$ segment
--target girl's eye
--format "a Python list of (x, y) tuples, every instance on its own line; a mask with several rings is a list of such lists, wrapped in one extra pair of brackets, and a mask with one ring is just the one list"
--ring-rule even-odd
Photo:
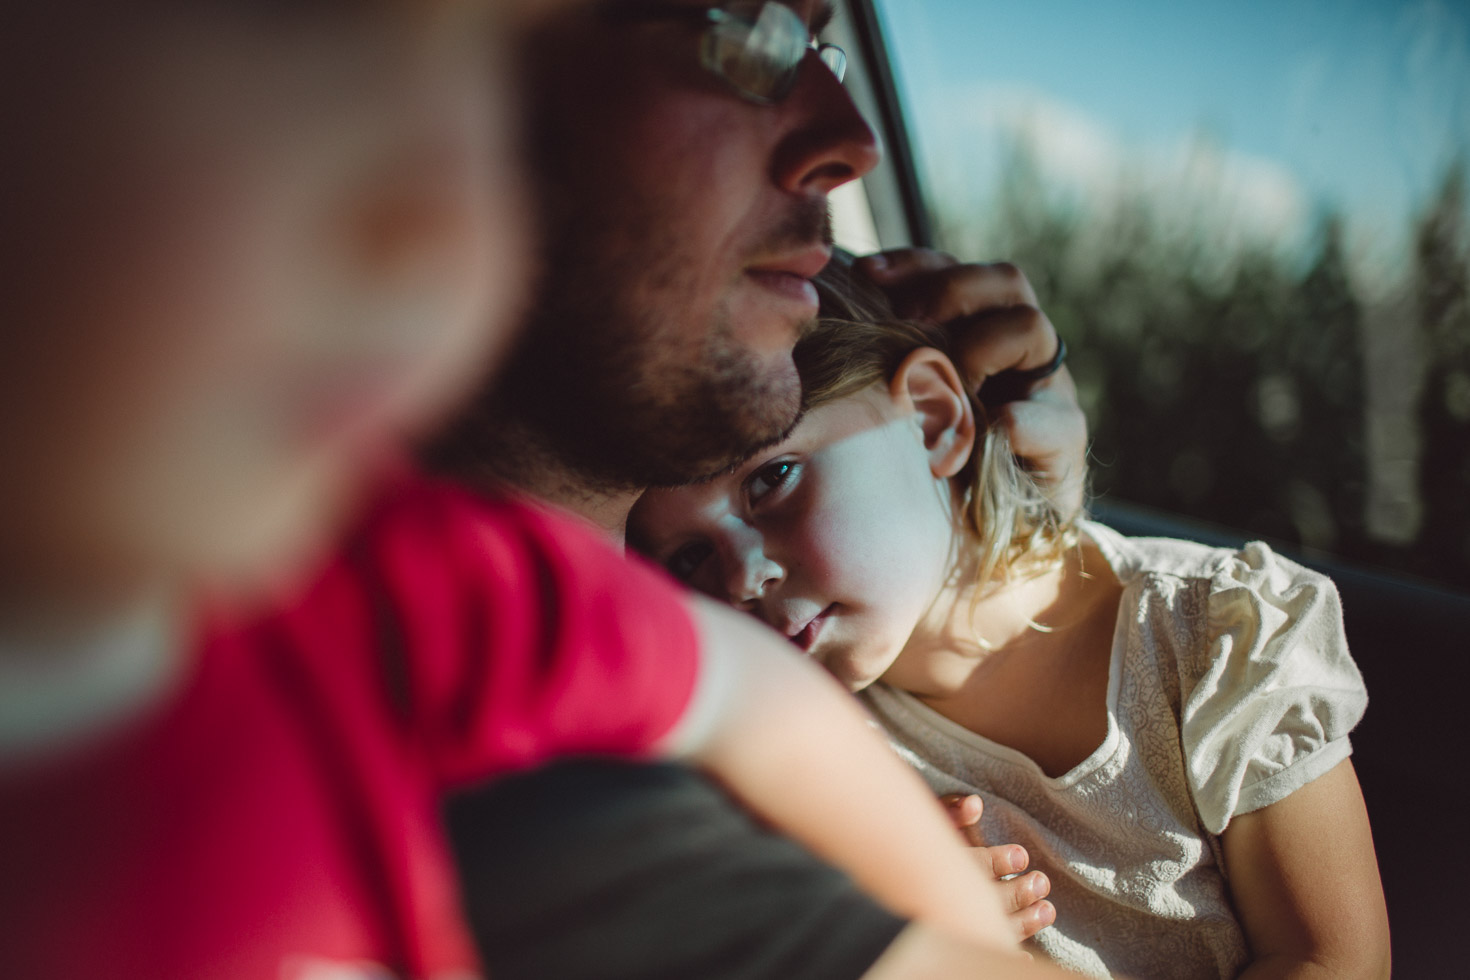
[(678, 549), (665, 561), (665, 567), (677, 579), (686, 582), (693, 578), (699, 567), (712, 552), (712, 546), (703, 542), (693, 542)]
[(748, 479), (746, 489), (748, 499), (751, 504), (756, 504), (769, 494), (790, 483), (798, 470), (798, 466), (793, 460), (777, 460), (757, 469)]

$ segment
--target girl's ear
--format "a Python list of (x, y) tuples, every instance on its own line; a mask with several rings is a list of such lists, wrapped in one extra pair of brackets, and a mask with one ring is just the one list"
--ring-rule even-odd
[(944, 353), (932, 348), (920, 348), (913, 351), (901, 362), (890, 384), (890, 395), (901, 407), (912, 410), (929, 457), (931, 471), (936, 478), (946, 479), (960, 472), (972, 454), (976, 433), (976, 419), (972, 403), (952, 362)]

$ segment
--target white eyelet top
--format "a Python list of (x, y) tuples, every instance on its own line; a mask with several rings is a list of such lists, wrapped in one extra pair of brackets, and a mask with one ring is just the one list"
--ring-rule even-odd
[(876, 684), (861, 696), (897, 751), (940, 793), (978, 793), (985, 801), (982, 829), (988, 843), (1020, 842), (1051, 880), (1058, 921), (1034, 940), (1043, 952), (1065, 967), (1097, 977), (1234, 977), (1250, 955), (1232, 908), (1218, 838), (1233, 817), (1274, 803), (1337, 765), (1350, 754), (1348, 735), (1368, 703), (1361, 676), (1348, 653), (1336, 589), (1328, 579), (1281, 557), (1259, 542), (1236, 551), (1165, 539), (1131, 539), (1098, 524), (1084, 524), (1124, 586), (1111, 654), (1107, 734), (1102, 744), (1072, 771), (1051, 779), (1026, 755), (971, 732), (904, 693)]

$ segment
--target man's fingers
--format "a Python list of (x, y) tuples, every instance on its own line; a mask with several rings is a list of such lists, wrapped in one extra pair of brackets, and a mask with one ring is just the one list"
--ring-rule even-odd
[[(1029, 400), (1008, 403), (999, 407), (991, 417), (990, 424), (1006, 431), (1013, 452), (1023, 460), (1045, 488), (1045, 492), (1064, 519), (1081, 511), (1085, 499), (1086, 419), (1077, 403), (1067, 393), (1073, 390), (1070, 378), (1063, 378), (1057, 391), (1034, 390)], [(1053, 379), (1038, 383), (1038, 390)]]
[(1042, 464), (1055, 457), (1080, 457), (1085, 448), (1087, 433), (1085, 416), (1075, 399), (1075, 388), (1070, 378), (1059, 371), (1057, 375), (1036, 384), (1026, 400), (1006, 403), (993, 409), (988, 422), (1004, 430), (1014, 452), (1025, 459)]
[(913, 276), (954, 266), (960, 264), (952, 255), (932, 249), (911, 247), (892, 249), (855, 259), (854, 266), (881, 287)]
[(1020, 269), (1008, 262), (961, 264), (947, 254), (926, 249), (898, 249), (859, 259), (855, 265), (886, 292), (899, 315), (944, 324), (951, 334), (958, 363), (976, 385), (987, 377), (1009, 369), (1032, 369), (1049, 363), (1058, 351), (1057, 331), (1039, 308), (1036, 294)]
[(870, 278), (886, 292), (899, 316), (941, 323), (987, 311), (1019, 306), (1038, 306), (1037, 297), (1023, 273), (1015, 266), (1006, 262), (961, 264), (939, 252), (886, 260)]
[[(1011, 263), (963, 264), (943, 253), (925, 249), (899, 249), (858, 260), (855, 267), (886, 292), (900, 315), (941, 323), (950, 336), (952, 356), (978, 397), (986, 380), (1009, 371), (1032, 371), (1054, 367), (1061, 355), (1061, 343), (1055, 328), (1040, 307), (1026, 276)], [(1010, 438), (1012, 449), (1035, 475), (1064, 518), (1080, 512), (1085, 498), (1086, 421), (1078, 404), (1075, 385), (1064, 366), (1033, 382), (1014, 374), (992, 385), (985, 401), (991, 424), (1002, 427)]]
[(1014, 305), (952, 319), (945, 325), (951, 339), (955, 360), (973, 387), (977, 389), (990, 377), (1007, 370), (1036, 368), (1050, 363), (1057, 354), (1059, 343), (1057, 332), (1046, 315), (1034, 305)]
[(915, 274), (906, 281), (888, 283), (899, 315), (945, 323), (973, 314), (1019, 306), (1039, 307), (1039, 301), (1028, 280), (1018, 267), (1007, 262), (958, 264)]

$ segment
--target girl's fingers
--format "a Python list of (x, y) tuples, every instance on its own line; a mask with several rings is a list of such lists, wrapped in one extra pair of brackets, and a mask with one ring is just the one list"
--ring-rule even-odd
[(1053, 924), (1056, 918), (1056, 908), (1048, 901), (1042, 900), (1018, 912), (1010, 914), (1008, 918), (1017, 926), (1021, 940), (1029, 939), (1044, 928)]
[(1023, 873), (1029, 864), (1029, 854), (1023, 846), (1016, 844), (1005, 844), (984, 848), (988, 853), (988, 865), (996, 878)]
[(1002, 892), (1003, 911), (1022, 940), (1028, 938), (1055, 920), (1055, 908), (1046, 898), (1050, 890), (1050, 882), (1046, 875), (1038, 870), (1028, 874), (998, 882)]
[(983, 809), (983, 803), (979, 796), (971, 794), (950, 794), (940, 797), (955, 827), (960, 831), (965, 843), (971, 846), (979, 846), (983, 844), (978, 825)]

